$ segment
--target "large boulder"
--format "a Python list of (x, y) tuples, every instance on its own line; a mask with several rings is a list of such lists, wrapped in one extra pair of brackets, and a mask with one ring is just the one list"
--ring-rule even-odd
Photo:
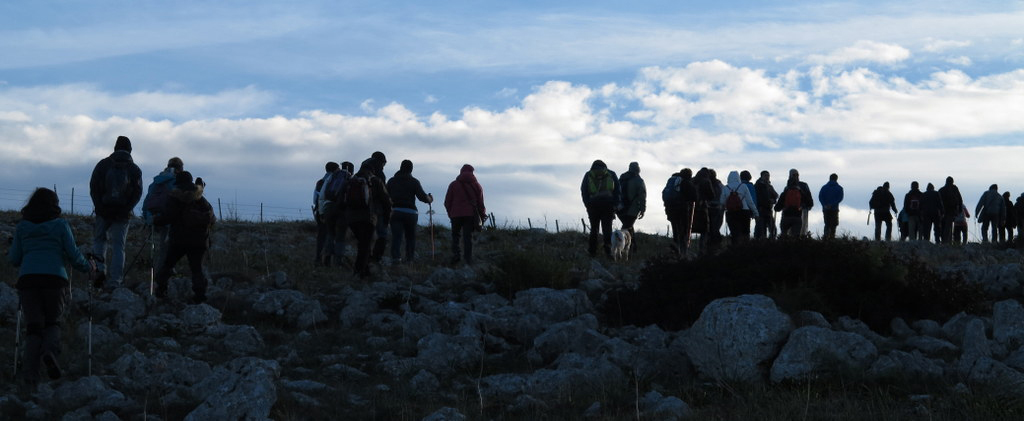
[(996, 341), (1012, 349), (1020, 348), (1024, 343), (1024, 309), (1018, 301), (1014, 300), (1006, 300), (995, 303), (993, 307), (993, 336)]
[(922, 380), (930, 381), (942, 378), (944, 371), (942, 360), (926, 358), (920, 351), (905, 352), (898, 350), (893, 350), (889, 354), (879, 357), (872, 365), (868, 372), (869, 377), (876, 379), (889, 379)]
[(185, 420), (192, 421), (220, 419), (243, 420), (266, 420), (277, 399), (277, 389), (275, 384), (279, 376), (280, 366), (276, 361), (259, 359), (252, 357), (242, 357), (215, 368), (212, 373), (199, 383), (192, 387), (191, 393), (203, 402), (186, 416)]
[(307, 297), (297, 290), (275, 290), (261, 294), (253, 304), (253, 309), (256, 313), (283, 318), (287, 323), (300, 329), (307, 329), (317, 323), (326, 321), (327, 317), (318, 301)]
[(527, 314), (534, 314), (544, 322), (553, 323), (565, 321), (586, 313), (593, 313), (593, 306), (589, 299), (584, 292), (576, 289), (564, 290), (556, 290), (548, 288), (534, 288), (516, 293), (513, 305)]
[(745, 295), (736, 297), (718, 299), (706, 306), (699, 318), (686, 334), (684, 345), (687, 354), (699, 374), (714, 379), (750, 382), (762, 382), (765, 378), (771, 361), (775, 358), (793, 327), (793, 323), (788, 316), (777, 309), (772, 299), (761, 295)]
[(113, 389), (97, 376), (81, 377), (73, 382), (64, 383), (53, 392), (53, 402), (59, 402), (66, 407), (75, 408), (86, 407), (89, 413), (98, 413), (110, 410), (123, 410), (132, 405), (132, 401), (122, 393)]
[(551, 325), (548, 329), (534, 340), (533, 347), (528, 355), (534, 363), (541, 364), (552, 361), (562, 354), (568, 352), (583, 354), (595, 351), (609, 338), (598, 332), (598, 322), (594, 314), (585, 314), (581, 316), (571, 320)]
[(423, 338), (417, 343), (418, 353), (416, 358), (419, 364), (428, 371), (438, 374), (447, 374), (452, 370), (467, 369), (480, 365), (484, 352), (483, 344), (480, 338), (466, 336), (450, 335), (439, 333), (433, 333)]
[(816, 326), (808, 326), (797, 329), (791, 333), (789, 339), (772, 365), (770, 379), (774, 382), (803, 379), (834, 370), (854, 369), (859, 371), (868, 367), (877, 355), (877, 348), (865, 338), (855, 333), (834, 331)]

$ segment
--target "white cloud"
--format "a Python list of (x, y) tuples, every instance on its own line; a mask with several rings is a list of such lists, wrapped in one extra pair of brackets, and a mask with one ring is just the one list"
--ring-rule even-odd
[(945, 40), (933, 39), (927, 39), (926, 43), (922, 49), (927, 52), (939, 53), (947, 51), (951, 49), (959, 49), (968, 47), (972, 45), (972, 41)]
[(947, 62), (964, 67), (968, 67), (972, 65), (973, 61), (969, 57), (965, 56), (960, 56), (956, 57), (951, 57), (946, 59)]
[(424, 103), (430, 104), (434, 104), (438, 102), (438, 98), (433, 95), (427, 95), (424, 99)]
[(910, 51), (899, 45), (865, 40), (861, 40), (851, 46), (838, 49), (827, 55), (813, 55), (808, 59), (812, 63), (830, 65), (843, 65), (853, 63), (870, 63), (895, 64), (907, 60), (910, 56)]

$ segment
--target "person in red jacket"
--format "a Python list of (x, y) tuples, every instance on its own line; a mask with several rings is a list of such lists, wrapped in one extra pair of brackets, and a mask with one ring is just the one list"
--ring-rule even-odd
[[(450, 264), (456, 264), (464, 257), (466, 264), (472, 264), (472, 232), (481, 228), (483, 223), (486, 219), (486, 211), (482, 186), (478, 182), (474, 174), (474, 168), (466, 163), (462, 168), (458, 177), (449, 186), (445, 198), (444, 204), (451, 223), (453, 256)], [(461, 236), (464, 251), (460, 253), (459, 240)]]

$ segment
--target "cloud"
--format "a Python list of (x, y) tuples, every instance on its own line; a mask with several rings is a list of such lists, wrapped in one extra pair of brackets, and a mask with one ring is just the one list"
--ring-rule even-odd
[(907, 60), (910, 56), (910, 51), (902, 46), (872, 41), (862, 40), (857, 42), (852, 46), (841, 48), (827, 55), (813, 55), (808, 59), (812, 63), (827, 65), (843, 65), (853, 63), (868, 63), (895, 64)]
[(947, 62), (963, 67), (969, 67), (974, 63), (969, 57), (965, 56), (959, 56), (957, 57), (951, 57), (946, 59)]
[(938, 53), (947, 51), (951, 49), (959, 49), (968, 47), (972, 45), (972, 41), (943, 40), (928, 39), (926, 44), (922, 49), (927, 52)]

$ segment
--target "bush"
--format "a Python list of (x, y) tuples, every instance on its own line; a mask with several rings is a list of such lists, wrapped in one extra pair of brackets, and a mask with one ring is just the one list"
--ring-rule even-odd
[(577, 283), (572, 277), (572, 263), (550, 253), (527, 249), (515, 249), (503, 251), (496, 257), (494, 267), (488, 274), (488, 278), (494, 282), (498, 293), (510, 299), (514, 298), (516, 292), (528, 289), (543, 287), (558, 289), (574, 288)]
[(715, 299), (746, 294), (762, 294), (773, 298), (782, 310), (791, 313), (803, 310), (818, 311), (830, 319), (845, 315), (862, 320), (876, 331), (886, 331), (892, 318), (945, 320), (958, 312), (976, 310), (986, 298), (977, 286), (968, 284), (959, 275), (940, 275), (914, 257), (896, 257), (884, 246), (868, 242), (849, 240), (819, 241), (807, 238), (772, 242), (752, 242), (731, 247), (719, 254), (691, 261), (679, 261), (666, 256), (652, 259), (642, 272), (638, 289), (615, 289), (601, 310), (611, 323), (643, 325), (657, 324), (666, 329), (678, 330), (688, 326), (697, 319), (705, 306)]

